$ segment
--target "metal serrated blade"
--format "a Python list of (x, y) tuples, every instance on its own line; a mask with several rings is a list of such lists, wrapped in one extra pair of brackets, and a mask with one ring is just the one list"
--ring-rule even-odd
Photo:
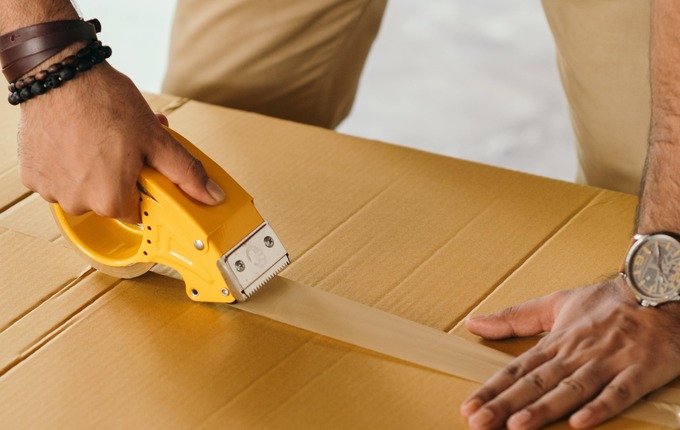
[(290, 263), (288, 256), (287, 255), (278, 262), (271, 268), (264, 273), (247, 288), (242, 292), (247, 298), (251, 297), (254, 293), (258, 291), (261, 287), (271, 280), (274, 276)]
[(242, 241), (229, 251), (223, 255), (217, 263), (221, 273), (235, 298), (239, 301), (245, 301), (286, 266), (290, 263), (288, 254), (270, 225), (265, 221)]

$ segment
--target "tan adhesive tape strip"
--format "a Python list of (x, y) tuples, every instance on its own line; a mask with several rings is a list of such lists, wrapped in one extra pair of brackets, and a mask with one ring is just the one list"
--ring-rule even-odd
[(464, 339), (352, 301), (317, 289), (308, 287), (282, 277), (276, 277), (250, 301), (235, 305), (240, 309), (357, 346), (452, 375), (475, 381), (486, 380), (505, 365), (512, 357), (490, 348), (482, 347)]
[[(444, 332), (332, 294), (278, 276), (275, 277), (249, 301), (233, 305), (239, 309), (337, 340), (457, 377), (480, 383), (484, 382), (510, 362), (514, 357), (490, 348)], [(661, 389), (627, 410), (623, 415), (630, 418), (680, 429), (680, 390)], [(179, 278), (171, 269), (156, 267), (155, 272)]]

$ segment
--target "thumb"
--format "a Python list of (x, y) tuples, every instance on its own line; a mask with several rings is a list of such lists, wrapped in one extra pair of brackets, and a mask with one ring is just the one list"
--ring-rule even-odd
[(475, 316), (467, 318), (464, 324), (469, 331), (486, 339), (494, 340), (512, 337), (531, 336), (551, 330), (555, 319), (555, 309), (560, 308), (554, 305), (559, 299), (557, 295), (553, 294), (548, 296), (533, 300), (504, 309), (494, 314), (486, 316)]
[(146, 158), (147, 164), (161, 173), (177, 185), (183, 191), (191, 197), (205, 204), (213, 205), (222, 202), (225, 198), (225, 192), (213, 181), (209, 178), (201, 162), (190, 154), (184, 147), (164, 130), (161, 130), (164, 134), (162, 140), (153, 145)]

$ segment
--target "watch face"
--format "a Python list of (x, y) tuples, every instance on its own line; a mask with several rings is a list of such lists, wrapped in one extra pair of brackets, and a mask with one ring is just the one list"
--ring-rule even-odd
[(631, 253), (628, 264), (629, 276), (633, 286), (643, 295), (650, 298), (669, 298), (677, 294), (680, 289), (680, 243), (670, 236), (658, 234), (644, 237), (637, 243)]

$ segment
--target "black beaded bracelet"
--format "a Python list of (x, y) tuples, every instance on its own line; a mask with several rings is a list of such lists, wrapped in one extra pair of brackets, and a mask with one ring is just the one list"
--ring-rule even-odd
[(11, 105), (17, 105), (26, 101), (34, 97), (45, 93), (52, 89), (57, 88), (64, 82), (68, 81), (74, 78), (76, 74), (84, 72), (91, 69), (95, 65), (101, 63), (111, 56), (112, 52), (111, 48), (107, 46), (103, 46), (100, 41), (95, 41), (80, 50), (74, 55), (67, 57), (61, 61), (50, 66), (46, 70), (42, 70), (35, 74), (15, 81), (9, 84), (8, 88), (10, 92), (8, 100)]

